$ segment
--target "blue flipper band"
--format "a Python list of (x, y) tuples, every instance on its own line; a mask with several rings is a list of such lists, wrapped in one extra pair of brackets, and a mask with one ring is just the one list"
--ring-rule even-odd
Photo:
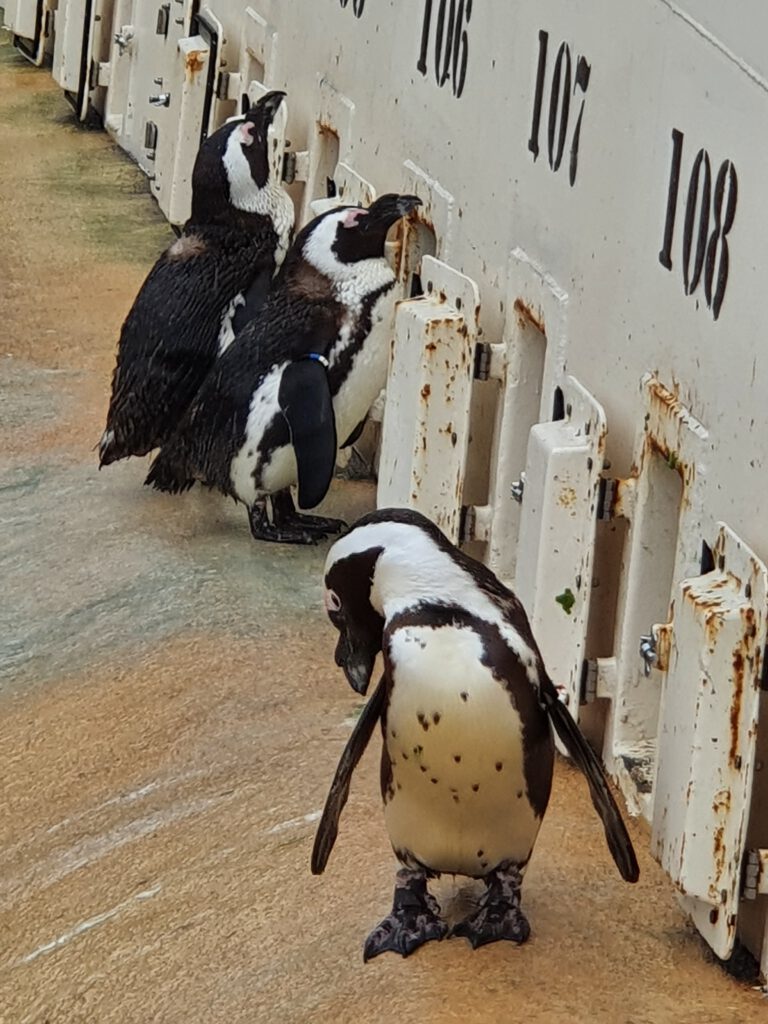
[(305, 357), (308, 359), (319, 362), (327, 371), (329, 368), (329, 362), (327, 358), (321, 354), (317, 353), (310, 353)]

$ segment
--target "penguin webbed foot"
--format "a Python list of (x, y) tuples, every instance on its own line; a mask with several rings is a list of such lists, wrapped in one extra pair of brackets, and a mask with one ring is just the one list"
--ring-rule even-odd
[(506, 940), (521, 944), (527, 941), (530, 935), (530, 924), (520, 908), (522, 877), (517, 867), (499, 867), (485, 878), (487, 888), (480, 900), (477, 911), (453, 927), (451, 937), (466, 937), (474, 949), (492, 942)]
[(308, 532), (324, 537), (329, 534), (337, 534), (346, 529), (348, 524), (343, 520), (327, 517), (308, 515), (296, 512), (290, 521), (291, 525), (295, 524)]
[(286, 524), (276, 524), (268, 519), (265, 504), (257, 503), (249, 509), (249, 521), (251, 534), (254, 539), (269, 542), (308, 545), (313, 545), (317, 543), (317, 535), (290, 523)]
[(387, 951), (396, 952), (405, 958), (429, 940), (442, 940), (448, 933), (448, 927), (440, 916), (439, 902), (427, 891), (426, 878), (424, 872), (401, 869), (397, 875), (392, 912), (377, 925), (365, 942), (363, 958), (365, 962)]
[(296, 509), (290, 490), (285, 490), (272, 495), (271, 499), (272, 509), (272, 519), (274, 526), (281, 529), (290, 528), (298, 529), (322, 539), (329, 534), (337, 534), (348, 526), (343, 520), (333, 518), (299, 513)]

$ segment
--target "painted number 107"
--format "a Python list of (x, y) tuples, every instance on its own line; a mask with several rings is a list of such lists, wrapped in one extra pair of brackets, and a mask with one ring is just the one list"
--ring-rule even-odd
[(539, 49), (531, 132), (528, 147), (535, 161), (539, 154), (540, 126), (544, 101), (545, 84), (549, 81), (549, 97), (546, 141), (549, 165), (553, 171), (558, 171), (563, 159), (570, 122), (572, 98), (581, 93), (581, 102), (571, 136), (569, 156), (569, 182), (573, 187), (576, 177), (580, 136), (586, 94), (590, 77), (591, 67), (583, 56), (573, 59), (568, 44), (564, 42), (559, 47), (550, 78), (547, 67), (549, 33), (542, 29), (539, 33)]

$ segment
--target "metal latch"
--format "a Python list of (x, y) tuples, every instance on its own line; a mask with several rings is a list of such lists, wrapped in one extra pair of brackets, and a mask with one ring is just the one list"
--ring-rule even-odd
[(513, 500), (521, 504), (523, 500), (526, 479), (525, 478), (525, 473), (522, 472), (518, 480), (513, 481), (510, 487), (510, 494)]
[(168, 107), (170, 103), (171, 94), (167, 92), (148, 97), (148, 101), (150, 104), (158, 107)]
[(655, 665), (658, 659), (656, 643), (656, 639), (652, 632), (651, 633), (640, 636), (639, 654), (643, 662), (643, 669), (645, 677), (649, 677), (651, 672), (651, 668)]

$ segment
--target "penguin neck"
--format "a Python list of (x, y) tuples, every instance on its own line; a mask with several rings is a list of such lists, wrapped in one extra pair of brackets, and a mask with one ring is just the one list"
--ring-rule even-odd
[(336, 263), (334, 269), (332, 280), (332, 290), (334, 298), (353, 316), (357, 316), (362, 312), (366, 299), (394, 285), (396, 276), (383, 256), (354, 262), (350, 264)]
[(471, 609), (484, 618), (496, 618), (497, 614), (491, 602), (480, 593), (471, 577), (446, 553), (429, 542), (416, 537), (389, 549), (385, 548), (377, 562), (371, 586), (370, 599), (372, 607), (388, 621), (398, 614), (419, 605), (459, 604)]
[(263, 170), (256, 172), (264, 183), (260, 185), (254, 178), (254, 172), (235, 133), (231, 133), (222, 160), (229, 187), (229, 207), (232, 220), (246, 226), (258, 218), (268, 218), (278, 236), (278, 250), (277, 261), (281, 263), (287, 249), (294, 224), (295, 214), (293, 204), (265, 157)]
[(278, 266), (282, 263), (289, 246), (294, 225), (295, 213), (292, 201), (281, 185), (273, 181), (269, 181), (259, 189), (251, 179), (252, 189), (239, 192), (230, 183), (230, 197), (232, 216), (235, 221), (242, 222), (244, 226), (265, 217), (270, 221), (278, 239), (275, 259)]

